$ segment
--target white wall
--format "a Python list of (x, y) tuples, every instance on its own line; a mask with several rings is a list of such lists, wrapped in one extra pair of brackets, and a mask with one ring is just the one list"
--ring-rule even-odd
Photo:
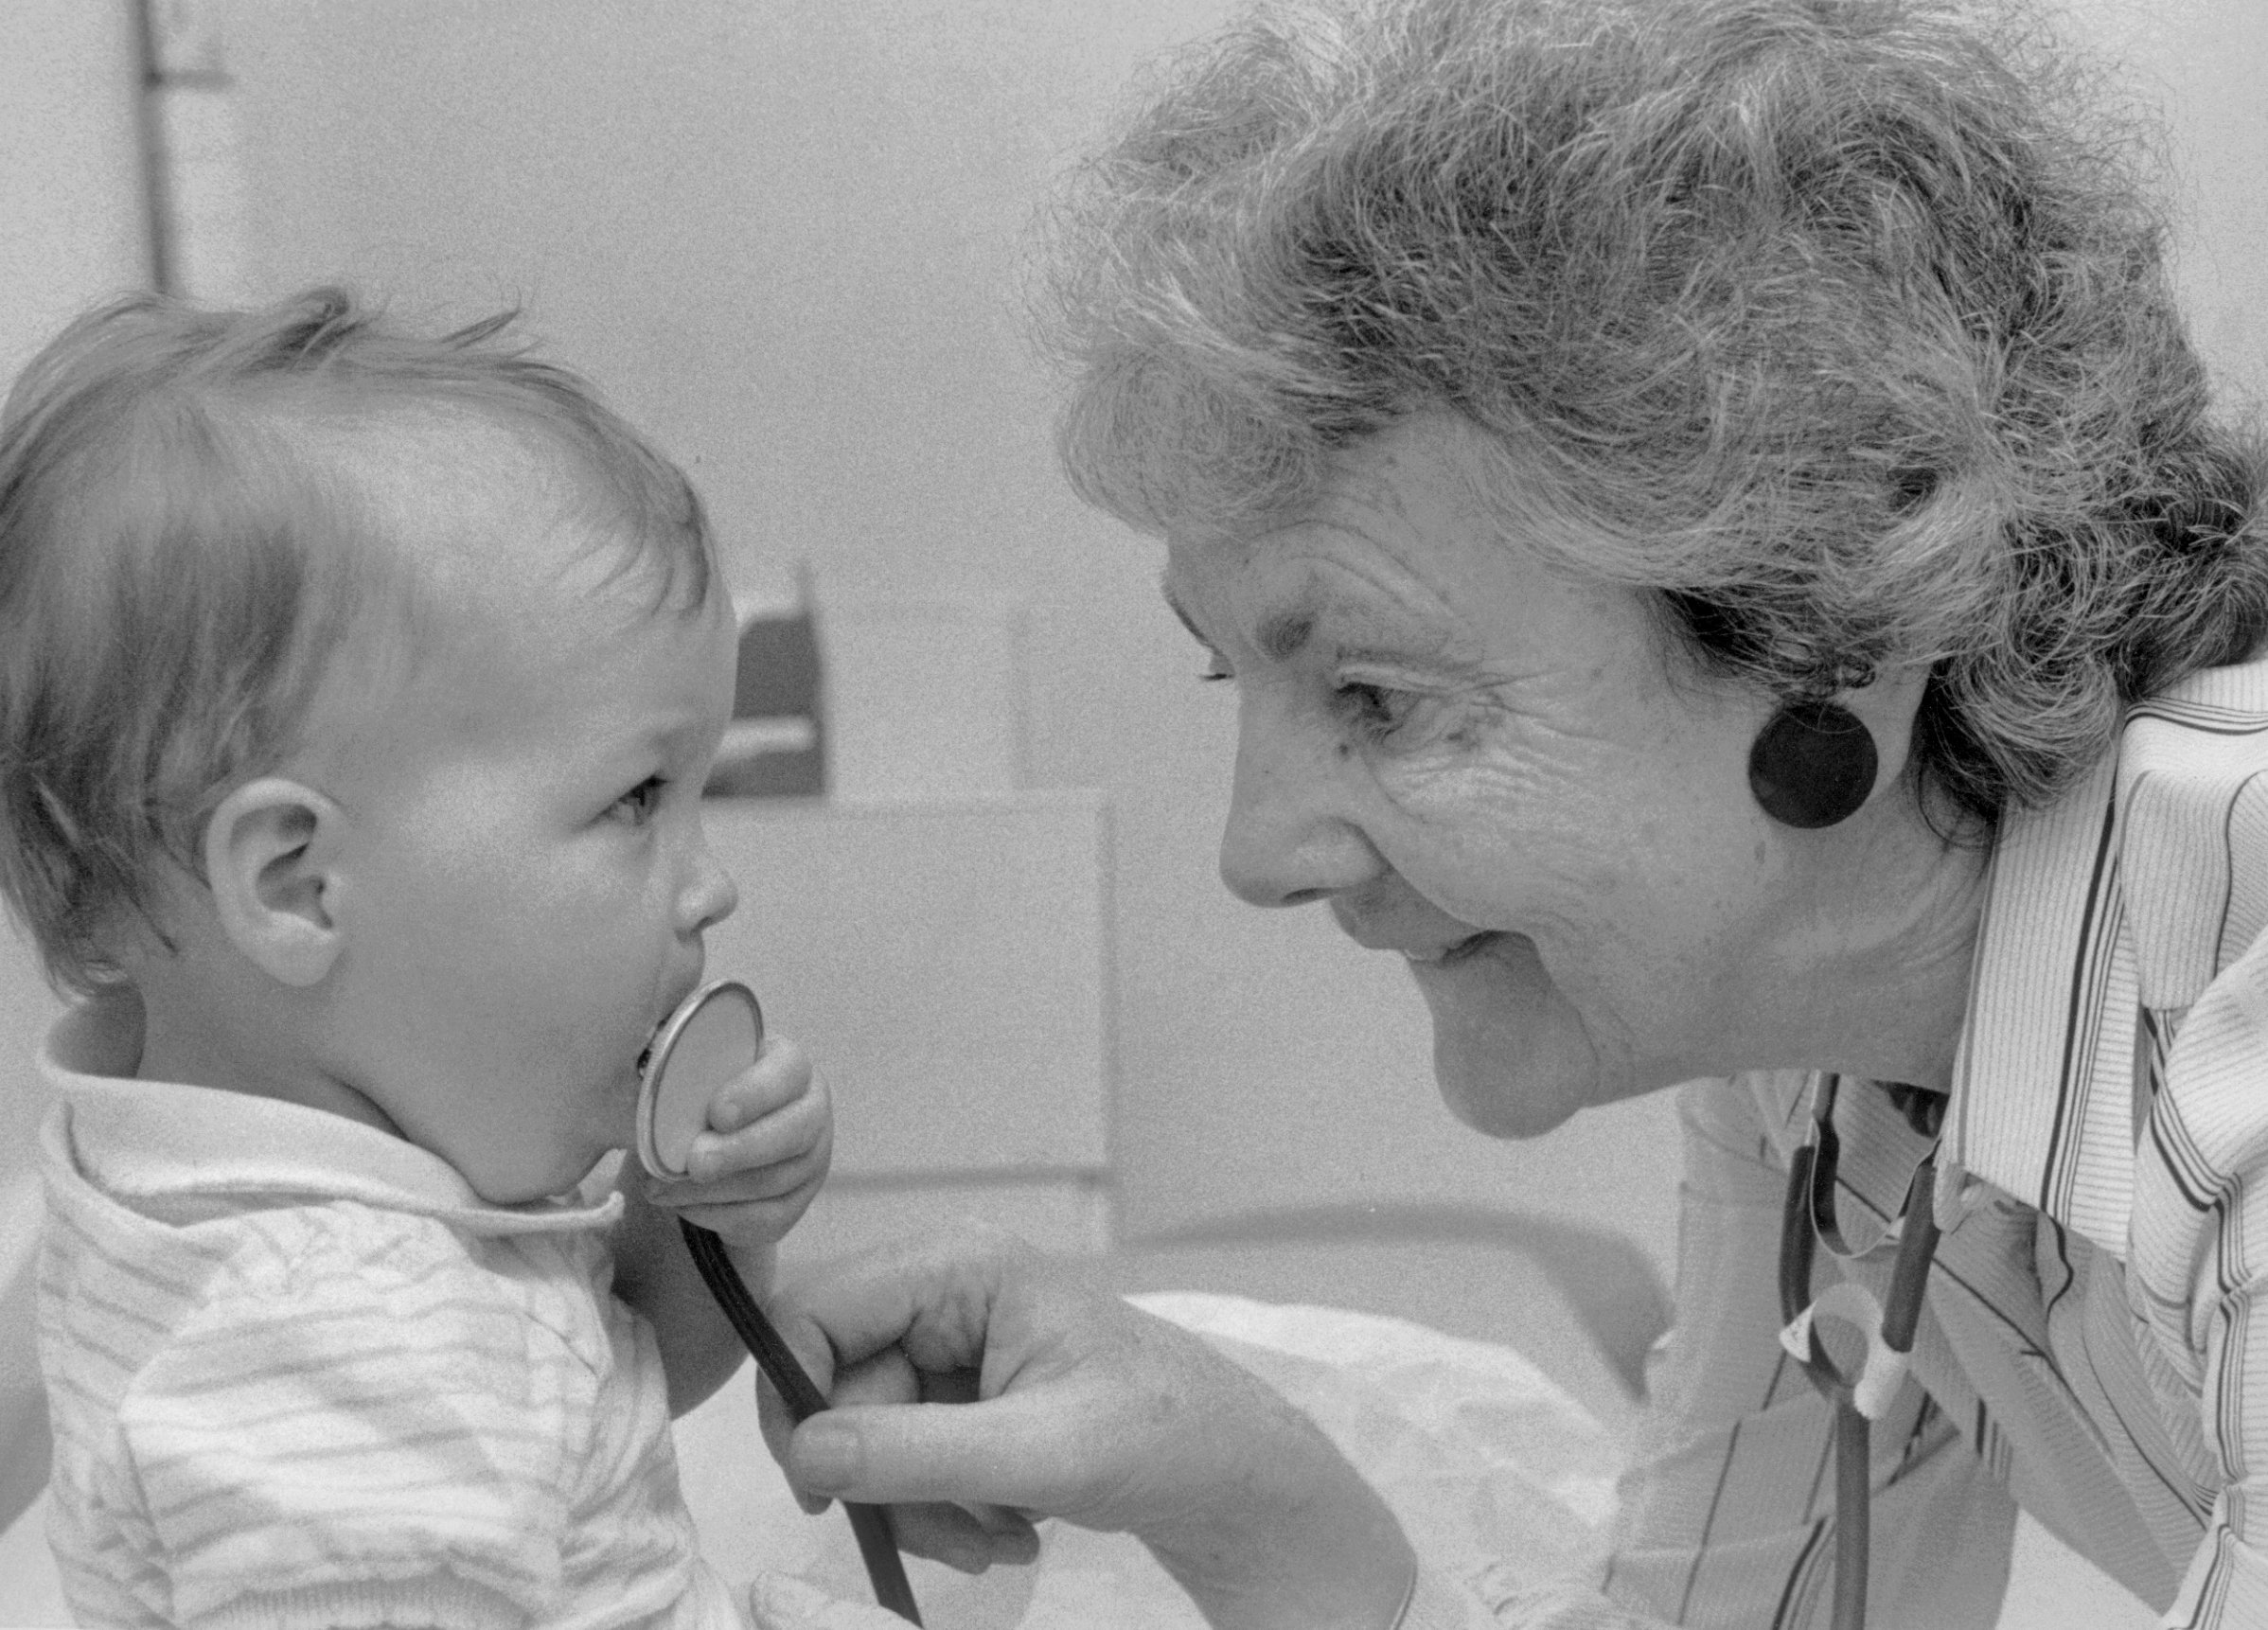
[(2261, 183), (2268, 140), (2268, 9), (2256, 0), (2064, 0), (2085, 36), (2120, 62), (2143, 110), (2163, 118), (2164, 154), (2172, 173), (2177, 260), (2193, 331), (2231, 398), (2268, 408), (2268, 187)]
[[(128, 9), (122, 0), (13, 0), (0, 38), (0, 388), (49, 334), (87, 303), (139, 284), (145, 258)], [(38, 1208), (33, 1133), (44, 1105), (29, 1068), (31, 1047), (56, 1004), (15, 944), (12, 929), (0, 921), (0, 1529), (4, 1529), (44, 1476), (46, 1436), (28, 1313), (31, 1251)], [(36, 1535), (19, 1529), (0, 1538), (0, 1610), (22, 1609), (16, 1622), (62, 1622), (63, 1610)]]
[(128, 6), (124, 0), (11, 0), (0, 40), (0, 217), (8, 225), (0, 235), (0, 381), (10, 379), (32, 351), (77, 310), (96, 298), (138, 285), (145, 273)]
[[(0, 43), (0, 387), (53, 332), (86, 304), (139, 285), (146, 266), (128, 5), (74, 0), (18, 0), (9, 8)], [(0, 949), (0, 1186), (28, 1179), (33, 1132), (43, 1104), (27, 1078), (30, 1051), (53, 1006), (43, 985), (27, 978), (12, 945)], [(0, 1267), (10, 1256), (0, 1240)]]

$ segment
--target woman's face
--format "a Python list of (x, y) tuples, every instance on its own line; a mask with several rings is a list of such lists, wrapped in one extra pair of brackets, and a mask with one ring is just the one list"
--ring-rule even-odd
[(1757, 808), (1745, 785), (1747, 749), (1770, 710), (1762, 697), (1682, 673), (1673, 679), (1658, 626), (1637, 591), (1570, 580), (1472, 499), (1463, 423), (1437, 415), (1405, 421), (1349, 451), (1304, 518), (1249, 539), (1174, 541), (1163, 584), (1169, 600), (1237, 688), (1240, 730), (1232, 804), (1222, 843), (1223, 878), (1245, 900), (1267, 906), (1323, 901), (1357, 943), (1403, 955), (1434, 1016), (1436, 1075), (1452, 1108), (1478, 1129), (1532, 1136), (1582, 1107), (1695, 1076), (1772, 1063), (1803, 1047), (1799, 961), (1815, 950), (1804, 857)]

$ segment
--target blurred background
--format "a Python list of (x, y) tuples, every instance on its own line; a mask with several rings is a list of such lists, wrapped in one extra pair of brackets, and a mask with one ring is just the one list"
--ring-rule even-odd
[[(741, 912), (712, 942), (712, 970), (746, 978), (829, 1072), (842, 1114), (838, 1177), (790, 1253), (984, 1214), (1054, 1246), (1106, 1255), (1129, 1287), (1194, 1285), (1369, 1307), (1523, 1346), (1610, 1422), (1629, 1399), (1594, 1338), (1621, 1307), (1642, 1328), (1647, 1271), (1667, 1275), (1674, 1250), (1675, 1141), (1666, 1098), (1593, 1111), (1534, 1143), (1495, 1144), (1456, 1125), (1432, 1092), (1423, 1006), (1394, 963), (1353, 948), (1320, 912), (1259, 913), (1231, 901), (1214, 876), (1234, 711), (1157, 595), (1160, 547), (1075, 504), (1051, 468), (1049, 386), (1019, 329), (1031, 223), (1051, 179), (1106, 120), (1142, 59), (1228, 16), (1228, 0), (11, 0), (0, 25), (0, 380), (86, 303), (153, 283), (206, 299), (254, 302), (344, 278), (417, 320), (452, 325), (514, 306), (547, 354), (578, 369), (687, 468), (708, 501), (742, 611), (816, 647), (816, 683), (791, 704), (751, 699), (752, 722), (824, 766), (819, 796), (717, 799), (711, 821), (744, 885)], [(2268, 388), (2268, 203), (2257, 179), (2268, 138), (2268, 10), (2256, 0), (2069, 0), (2072, 26), (2122, 64), (2177, 177), (2180, 263), (2195, 328), (2234, 404)], [(37, 1212), (27, 1175), (41, 1097), (27, 1067), (0, 1072), (0, 1266), (24, 1261)], [(18, 947), (0, 944), (0, 1059), (25, 1059), (54, 1007)], [(1600, 1241), (1589, 1284), (1569, 1283), (1567, 1248)], [(0, 1382), (25, 1396), (20, 1341)]]

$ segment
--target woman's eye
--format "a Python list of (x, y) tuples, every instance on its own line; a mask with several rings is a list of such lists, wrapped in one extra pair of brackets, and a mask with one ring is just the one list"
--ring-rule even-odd
[(1404, 724), (1419, 699), (1411, 693), (1371, 682), (1342, 680), (1335, 688), (1335, 699), (1360, 733), (1372, 736), (1383, 736)]
[(1197, 676), (1201, 682), (1221, 682), (1233, 681), (1234, 674), (1223, 666), (1214, 666), (1200, 672)]
[(660, 775), (648, 777), (620, 796), (610, 809), (610, 813), (632, 824), (643, 824), (650, 819), (658, 806), (666, 783)]

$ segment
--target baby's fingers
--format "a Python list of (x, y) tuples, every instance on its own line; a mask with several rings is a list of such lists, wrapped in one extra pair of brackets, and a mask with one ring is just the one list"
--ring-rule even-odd
[[(763, 1063), (735, 1078), (710, 1102), (709, 1127), (693, 1138), (686, 1156), (685, 1177), (696, 1182), (712, 1182), (730, 1175), (762, 1168), (817, 1164), (816, 1178), (824, 1178), (831, 1154), (833, 1123), (830, 1099), (824, 1083), (806, 1064), (801, 1067), (802, 1082), (792, 1094), (776, 1100), (770, 1091), (750, 1084), (767, 1068)], [(807, 1170), (798, 1169), (795, 1181), (815, 1180)], [(769, 1192), (781, 1193), (786, 1185), (774, 1184)]]
[(766, 1036), (757, 1059), (720, 1087), (711, 1098), (708, 1114), (709, 1126), (719, 1132), (730, 1132), (773, 1113), (800, 1100), (816, 1095), (824, 1109), (827, 1090), (804, 1048), (789, 1036)]
[(754, 1187), (733, 1191), (752, 1199), (767, 1199), (806, 1183), (821, 1184), (835, 1158), (835, 1125), (823, 1108), (814, 1116), (799, 1104), (791, 1104), (784, 1109), (738, 1131), (700, 1133), (685, 1153), (685, 1181), (721, 1189), (743, 1178), (765, 1178)]

